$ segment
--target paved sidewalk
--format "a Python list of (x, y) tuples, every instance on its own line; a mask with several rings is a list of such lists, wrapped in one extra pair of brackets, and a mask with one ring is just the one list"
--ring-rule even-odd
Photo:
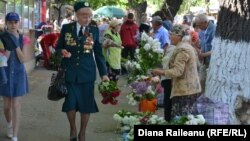
[[(69, 127), (67, 119), (65, 114), (61, 112), (61, 108), (63, 100), (55, 102), (47, 100), (47, 92), (50, 81), (50, 78), (53, 71), (49, 71), (42, 68), (37, 68), (28, 76), (30, 85), (30, 93), (23, 98), (22, 110), (22, 114), (19, 137), (19, 141), (69, 141)], [(96, 100), (99, 107), (100, 113), (92, 114), (88, 125), (87, 134), (87, 141), (122, 141), (121, 136), (118, 128), (119, 124), (113, 120), (113, 114), (120, 109), (125, 109), (133, 111), (137, 111), (137, 108), (127, 104), (127, 99), (125, 94), (128, 89), (126, 86), (126, 80), (123, 78), (120, 79), (119, 85), (122, 90), (123, 94), (118, 97), (118, 105), (115, 106), (111, 105), (104, 105), (100, 102), (101, 98), (96, 88)], [(0, 100), (0, 141), (9, 141), (11, 140), (6, 138), (6, 123), (4, 117), (2, 106), (2, 100)], [(77, 122), (79, 126), (80, 116), (78, 113)], [(99, 80), (95, 83), (98, 84)]]

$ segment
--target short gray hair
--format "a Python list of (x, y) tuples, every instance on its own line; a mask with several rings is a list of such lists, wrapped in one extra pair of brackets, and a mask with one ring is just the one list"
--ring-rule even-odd
[(198, 14), (195, 19), (195, 23), (200, 22), (208, 22), (209, 20), (207, 16), (208, 15), (202, 14)]

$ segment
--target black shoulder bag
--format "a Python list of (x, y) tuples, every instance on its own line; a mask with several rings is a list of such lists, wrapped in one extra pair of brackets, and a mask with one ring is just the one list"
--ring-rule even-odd
[(62, 66), (62, 64), (58, 69), (57, 73), (53, 73), (51, 78), (51, 82), (48, 90), (48, 96), (47, 94), (48, 99), (53, 101), (57, 101), (67, 96), (68, 93), (65, 80), (65, 71)]

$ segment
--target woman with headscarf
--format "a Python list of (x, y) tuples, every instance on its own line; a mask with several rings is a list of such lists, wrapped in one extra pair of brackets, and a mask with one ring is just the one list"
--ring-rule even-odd
[(122, 43), (121, 38), (119, 32), (121, 25), (118, 20), (113, 20), (110, 22), (109, 29), (105, 32), (104, 36), (103, 49), (104, 47), (103, 51), (108, 68), (108, 73), (109, 79), (116, 82), (118, 81), (118, 77), (120, 73), (121, 69), (121, 57)]
[(175, 116), (179, 116), (191, 114), (196, 114), (197, 112), (195, 109), (194, 104), (196, 100), (199, 96), (201, 91), (201, 87), (197, 70), (197, 64), (198, 58), (195, 52), (195, 49), (187, 42), (182, 40), (187, 34), (184, 26), (182, 25), (175, 25), (171, 31), (170, 33), (171, 35), (171, 43), (176, 46), (176, 48), (169, 62), (169, 69), (154, 69), (153, 68), (152, 73), (156, 75), (160, 75), (170, 77), (172, 78), (172, 90), (170, 98), (172, 99), (172, 108), (171, 117), (174, 118)]

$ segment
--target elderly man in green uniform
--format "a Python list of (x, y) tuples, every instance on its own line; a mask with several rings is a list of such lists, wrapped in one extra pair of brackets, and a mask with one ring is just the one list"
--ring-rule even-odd
[(81, 112), (81, 123), (80, 130), (78, 136), (78, 141), (85, 141), (85, 134), (88, 121), (91, 113), (98, 112), (98, 108), (94, 98), (94, 83), (96, 79), (96, 64), (99, 71), (100, 76), (102, 79), (102, 81), (109, 81), (106, 70), (105, 61), (102, 52), (101, 44), (99, 42), (99, 32), (98, 28), (89, 25), (92, 15), (92, 10), (90, 7), (88, 2), (80, 1), (75, 3), (74, 8), (76, 13), (77, 21), (72, 23), (63, 25), (58, 42), (56, 50), (63, 55), (62, 65), (65, 70), (65, 77), (67, 85), (68, 92), (68, 96), (65, 98), (65, 102), (63, 104), (62, 111), (67, 113), (67, 115), (70, 125), (70, 141), (77, 141), (77, 132), (75, 120), (77, 111)]

